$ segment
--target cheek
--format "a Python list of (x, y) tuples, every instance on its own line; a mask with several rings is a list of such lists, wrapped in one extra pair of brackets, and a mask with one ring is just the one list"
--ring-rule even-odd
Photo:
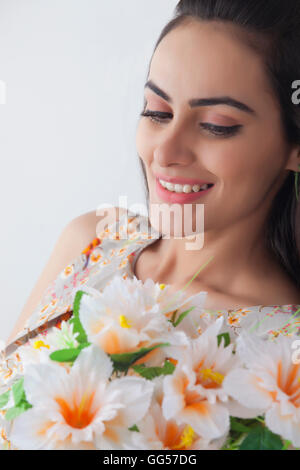
[(248, 139), (233, 142), (223, 143), (220, 147), (206, 152), (203, 156), (202, 163), (206, 167), (222, 181), (224, 185), (227, 183), (238, 185), (257, 184), (261, 180), (264, 186), (269, 180), (273, 180), (274, 176), (279, 173), (283, 161), (278, 154), (280, 151), (280, 146), (277, 146), (277, 157), (274, 143), (267, 145), (264, 141), (259, 142), (259, 139)]
[(286, 155), (286, 143), (282, 136), (280, 127), (277, 121), (269, 123), (267, 119), (254, 125), (249, 128), (247, 134), (240, 141), (236, 140), (234, 148), (232, 148), (232, 161), (234, 165), (229, 165), (229, 169), (230, 173), (238, 177), (242, 177), (246, 181), (254, 180), (256, 184), (260, 185), (260, 181), (264, 185), (268, 184), (268, 181), (272, 181), (281, 171), (285, 161)]
[(247, 146), (227, 141), (226, 143), (223, 141), (218, 143), (215, 143), (204, 149), (203, 147), (199, 153), (200, 157), (199, 161), (199, 165), (206, 169), (218, 179), (223, 186), (244, 180), (247, 174), (248, 179), (252, 173), (255, 173), (255, 163), (252, 157), (252, 152)]
[(225, 152), (219, 153), (218, 158), (214, 158), (213, 163), (214, 167), (210, 170), (215, 173), (220, 182), (219, 189), (217, 193), (216, 202), (224, 207), (224, 203), (228, 210), (237, 215), (242, 214), (257, 207), (265, 201), (272, 188), (276, 183), (278, 175), (280, 171), (281, 158), (275, 159), (271, 148), (262, 148), (259, 144), (255, 145), (232, 147), (230, 152)]

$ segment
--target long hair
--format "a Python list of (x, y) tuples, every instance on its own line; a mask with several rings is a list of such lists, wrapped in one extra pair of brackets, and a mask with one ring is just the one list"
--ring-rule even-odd
[[(300, 106), (296, 106), (292, 100), (292, 84), (296, 79), (300, 79), (300, 5), (299, 0), (226, 0), (180, 0), (176, 7), (174, 16), (163, 29), (156, 43), (153, 54), (162, 40), (168, 33), (184, 23), (195, 20), (202, 21), (218, 20), (239, 26), (240, 39), (262, 56), (266, 72), (280, 107), (283, 127), (287, 142), (293, 144), (300, 145)], [(300, 287), (300, 219), (297, 226), (297, 212), (300, 212), (296, 194), (299, 190), (300, 177), (296, 189), (294, 172), (290, 171), (286, 179), (274, 198), (266, 223), (265, 236), (267, 247), (272, 251), (279, 262), (296, 286)], [(140, 165), (144, 179), (146, 200), (149, 206), (149, 190), (146, 173), (143, 161), (139, 158)]]

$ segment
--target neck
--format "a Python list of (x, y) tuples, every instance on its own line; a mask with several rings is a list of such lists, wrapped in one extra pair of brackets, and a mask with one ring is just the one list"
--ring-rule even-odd
[(187, 283), (201, 267), (205, 265), (193, 282), (216, 292), (224, 292), (240, 296), (256, 288), (258, 283), (264, 284), (271, 274), (274, 278), (274, 273), (278, 272), (282, 275), (283, 271), (275, 257), (268, 249), (265, 244), (263, 223), (259, 224), (253, 222), (250, 218), (240, 220), (236, 223), (226, 227), (219, 227), (215, 229), (209, 227), (205, 230), (203, 247), (196, 250), (187, 249), (188, 244), (192, 241), (185, 238), (179, 239), (171, 238), (167, 239), (161, 238), (153, 248), (159, 255), (160, 262), (155, 269), (155, 278), (182, 285)]

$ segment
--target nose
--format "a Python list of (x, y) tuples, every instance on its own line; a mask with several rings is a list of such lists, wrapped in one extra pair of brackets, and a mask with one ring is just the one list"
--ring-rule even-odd
[(187, 129), (184, 129), (183, 126), (175, 126), (169, 127), (162, 132), (158, 140), (154, 150), (154, 158), (160, 167), (174, 165), (188, 166), (192, 164), (197, 158), (192, 146), (192, 138)]

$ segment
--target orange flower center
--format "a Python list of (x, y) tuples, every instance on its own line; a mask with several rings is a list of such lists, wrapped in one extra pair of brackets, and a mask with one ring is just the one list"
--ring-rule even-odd
[[(299, 380), (300, 364), (293, 364), (289, 369), (284, 381), (284, 376), (282, 368), (282, 361), (280, 360), (277, 367), (277, 384), (279, 388), (289, 396), (289, 400), (296, 408), (300, 407), (300, 384)], [(276, 401), (276, 395), (275, 398)]]
[(55, 400), (60, 406), (60, 411), (66, 422), (66, 423), (75, 428), (83, 428), (89, 425), (92, 421), (94, 417), (98, 410), (91, 411), (93, 401), (95, 392), (90, 393), (84, 392), (81, 399), (78, 405), (77, 401), (73, 395), (73, 406), (68, 403), (64, 398), (60, 397), (56, 397)]

